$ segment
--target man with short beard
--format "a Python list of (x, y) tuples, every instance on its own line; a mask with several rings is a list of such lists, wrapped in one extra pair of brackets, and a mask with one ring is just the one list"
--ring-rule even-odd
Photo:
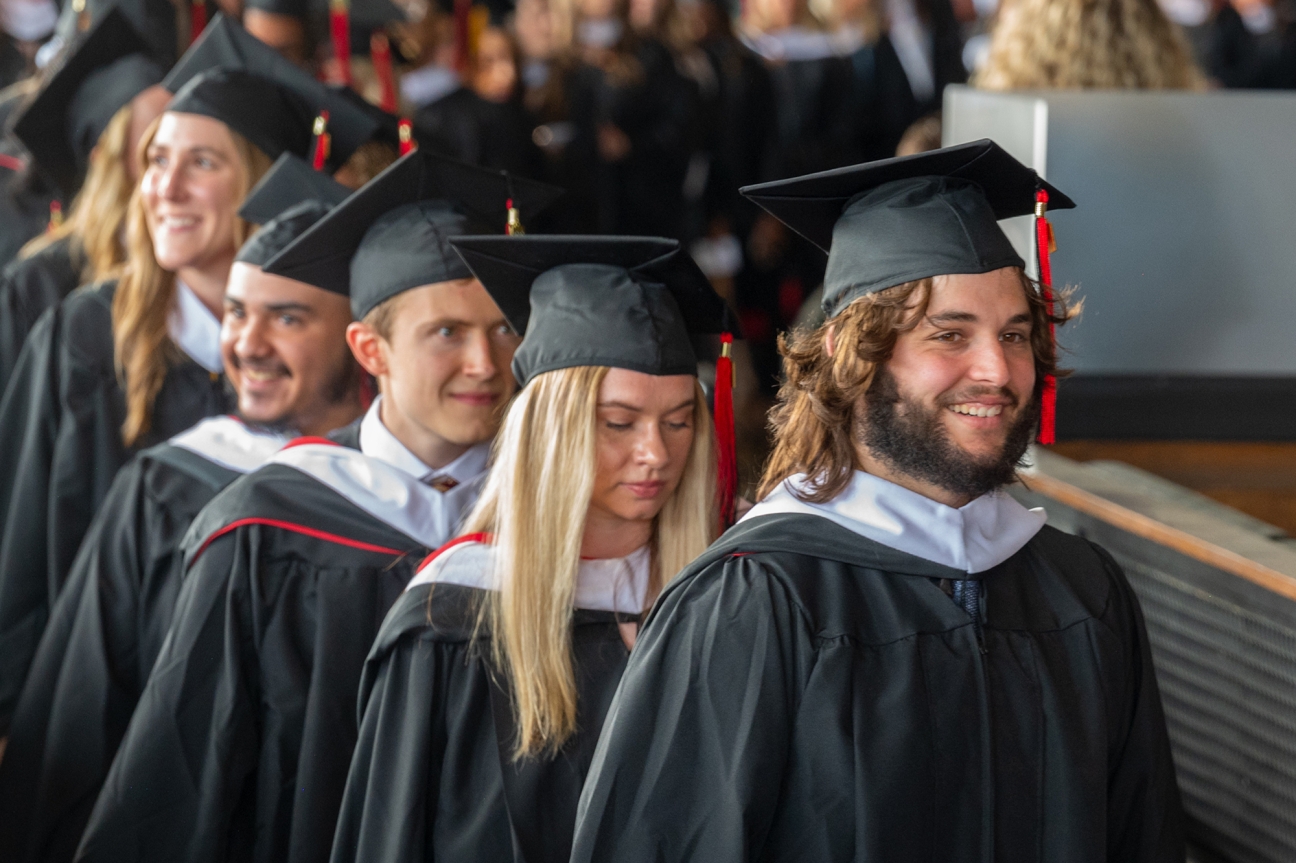
[(265, 224), (240, 249), (227, 286), (221, 344), (224, 367), (239, 415), (212, 417), (162, 444), (141, 452), (118, 473), (73, 565), (44, 632), (16, 708), (6, 757), (0, 764), (0, 860), (55, 862), (72, 860), (79, 836), (168, 629), (182, 577), (181, 539), (198, 512), (225, 486), (264, 463), (295, 434), (319, 435), (346, 424), (360, 414), (360, 370), (346, 346), (345, 332), (352, 319), (346, 297), (262, 272), (261, 265), (345, 197), (348, 190), (286, 153), (246, 200), (239, 214), (248, 221)]
[(988, 140), (749, 188), (743, 192), (829, 253), (822, 328), (795, 334), (782, 343), (786, 380), (774, 413), (775, 449), (760, 488), (762, 499), (742, 521), (666, 588), (638, 638), (583, 789), (572, 861), (591, 861), (918, 861), (1183, 861), (1182, 815), (1159, 697), (1140, 608), (1121, 570), (1103, 548), (1046, 526), (1042, 510), (1028, 511), (1005, 494), (1040, 416), (1041, 392), (1057, 361), (1049, 326), (1069, 317), (1062, 297), (1054, 310), (1029, 281), (996, 219), (1031, 213), (1038, 188), (1058, 207), (1071, 202)]

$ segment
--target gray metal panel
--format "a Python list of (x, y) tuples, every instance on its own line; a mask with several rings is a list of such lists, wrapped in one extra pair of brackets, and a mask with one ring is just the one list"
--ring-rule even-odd
[[(1070, 367), (1087, 374), (1296, 375), (1296, 216), (1296, 94), (1245, 92), (1039, 92), (1001, 95), (952, 86), (945, 91), (945, 144), (992, 136), (1029, 165), (1044, 166), (1047, 178), (1074, 198), (1079, 206), (1052, 218), (1060, 248), (1053, 259), (1054, 283), (1078, 285), (1086, 301), (1084, 320), (1061, 331)], [(1046, 102), (1046, 142), (1041, 160), (1037, 111), (1023, 107), (1037, 100)]]

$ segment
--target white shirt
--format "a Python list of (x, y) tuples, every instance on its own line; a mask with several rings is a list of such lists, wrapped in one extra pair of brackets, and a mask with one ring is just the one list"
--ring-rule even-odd
[(381, 420), (380, 407), (383, 396), (379, 395), (373, 402), (362, 420), (359, 435), (360, 450), (365, 454), (383, 461), (406, 472), (422, 482), (427, 482), (438, 477), (449, 476), (459, 483), (470, 482), (485, 470), (490, 452), (490, 443), (483, 443), (472, 447), (453, 461), (440, 469), (430, 468), (391, 433)]
[[(650, 576), (651, 556), (649, 546), (645, 545), (624, 557), (607, 559), (582, 559), (579, 564), (574, 608), (638, 615), (644, 610)], [(407, 586), (407, 590), (421, 584), (447, 583), (488, 590), (497, 590), (500, 583), (492, 546), (474, 541), (460, 542), (443, 549), (425, 564)]]
[(216, 373), (224, 372), (220, 346), (221, 322), (186, 284), (177, 279), (175, 304), (168, 317), (168, 332), (173, 342), (187, 355), (209, 372)]
[(1043, 526), (1047, 516), (1042, 508), (1028, 510), (1002, 491), (984, 495), (957, 509), (865, 472), (856, 470), (849, 485), (831, 501), (823, 504), (807, 503), (796, 498), (791, 491), (805, 484), (805, 475), (792, 476), (748, 512), (742, 521), (776, 513), (799, 513), (825, 518), (863, 537), (911, 555), (969, 573), (982, 572), (1004, 562), (1026, 544)]

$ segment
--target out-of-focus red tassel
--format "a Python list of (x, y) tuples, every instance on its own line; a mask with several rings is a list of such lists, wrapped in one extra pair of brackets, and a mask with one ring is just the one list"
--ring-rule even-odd
[(329, 119), (329, 111), (321, 111), (314, 121), (313, 132), (312, 163), (314, 170), (321, 172), (324, 168), (329, 154), (331, 137), (327, 131), (327, 126)]
[(395, 113), (397, 109), (397, 94), (392, 62), (390, 45), (387, 36), (381, 32), (375, 32), (371, 35), (370, 46), (370, 53), (375, 73), (381, 88), (379, 107), (389, 113)]
[(47, 232), (53, 232), (63, 225), (64, 219), (61, 202), (54, 200), (49, 204), (49, 220), (47, 224)]
[(506, 200), (506, 234), (510, 236), (525, 234), (525, 230), (521, 221), (519, 210), (514, 205), (513, 197)]
[(455, 64), (456, 70), (462, 74), (467, 72), (470, 60), (470, 18), (472, 7), (472, 0), (454, 0), (454, 18)]
[[(1041, 288), (1051, 318), (1054, 308), (1054, 295), (1052, 289), (1050, 254), (1052, 242), (1052, 230), (1046, 216), (1049, 197), (1046, 189), (1040, 188), (1036, 192), (1035, 211), (1038, 271)], [(1056, 410), (1056, 378), (1050, 375), (1045, 378), (1042, 393), (1040, 425), (1037, 441), (1043, 445), (1055, 444)], [(1055, 326), (1050, 322), (1050, 337), (1055, 340)]]
[(196, 41), (205, 29), (207, 22), (207, 13), (205, 0), (191, 0), (190, 6), (191, 18), (191, 27), (190, 44)]
[(399, 153), (403, 157), (417, 148), (417, 142), (414, 138), (413, 133), (413, 123), (408, 119), (401, 119), (398, 123)]
[(340, 83), (347, 86), (351, 85), (349, 13), (348, 0), (330, 0), (329, 9), (330, 30), (336, 64)]
[(734, 522), (737, 481), (737, 468), (733, 392), (735, 381), (735, 371), (730, 354), (733, 340), (732, 334), (724, 332), (721, 336), (721, 354), (717, 361), (714, 398), (714, 422), (717, 441), (718, 485), (720, 513), (723, 527), (728, 529)]

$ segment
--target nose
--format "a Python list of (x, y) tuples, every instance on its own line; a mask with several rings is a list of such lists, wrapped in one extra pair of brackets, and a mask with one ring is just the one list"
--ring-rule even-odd
[(250, 360), (262, 360), (273, 355), (273, 348), (269, 340), (266, 336), (266, 322), (260, 315), (250, 315), (244, 319), (237, 322), (233, 348), (235, 354), (241, 361)]
[(493, 355), (491, 340), (485, 332), (477, 332), (469, 339), (465, 347), (463, 367), (464, 374), (471, 378), (481, 380), (489, 380), (496, 375), (498, 366)]
[(180, 200), (183, 196), (184, 187), (182, 171), (178, 159), (170, 160), (165, 168), (160, 169), (160, 175), (157, 181), (157, 193), (160, 198), (171, 201)]
[(972, 354), (972, 364), (969, 370), (969, 377), (979, 383), (987, 386), (1000, 387), (1007, 386), (1011, 379), (1011, 374), (1005, 344), (997, 338), (987, 337), (976, 345)]
[(652, 468), (659, 468), (665, 465), (668, 459), (668, 453), (659, 423), (653, 422), (644, 425), (646, 426), (636, 439), (634, 452), (636, 463)]

